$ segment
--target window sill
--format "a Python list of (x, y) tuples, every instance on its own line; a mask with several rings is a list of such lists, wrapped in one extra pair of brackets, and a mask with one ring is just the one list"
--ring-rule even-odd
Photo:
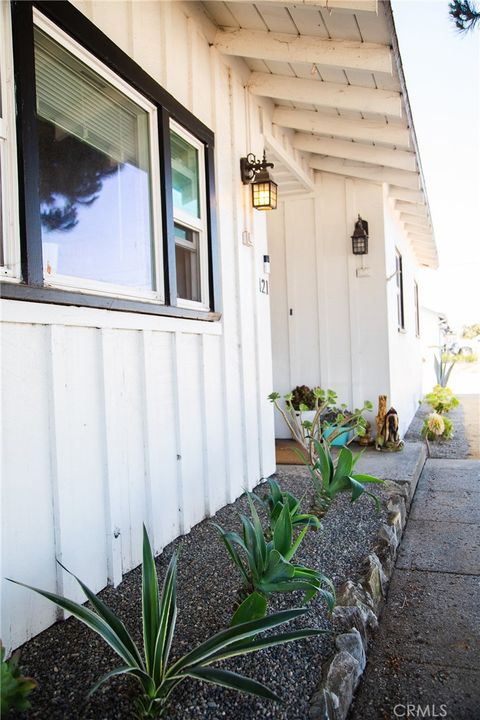
[(138, 300), (100, 296), (81, 292), (69, 291), (45, 287), (35, 287), (5, 282), (0, 282), (0, 296), (5, 299), (12, 300), (28, 301), (38, 303), (49, 303), (55, 305), (70, 306), (111, 311), (116, 311), (161, 317), (196, 320), (206, 322), (214, 322), (220, 320), (222, 313), (164, 305)]

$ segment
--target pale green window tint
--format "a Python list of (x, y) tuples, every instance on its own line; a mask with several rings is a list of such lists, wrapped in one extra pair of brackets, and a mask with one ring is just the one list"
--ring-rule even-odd
[(173, 201), (174, 209), (187, 214), (200, 219), (199, 165), (198, 150), (185, 140), (173, 131), (171, 131), (171, 150), (172, 172)]

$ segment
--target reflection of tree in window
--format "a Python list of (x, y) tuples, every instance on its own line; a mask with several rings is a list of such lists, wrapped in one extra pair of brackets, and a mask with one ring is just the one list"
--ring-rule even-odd
[(120, 170), (123, 166), (95, 148), (81, 141), (57, 127), (53, 123), (37, 118), (39, 143), (41, 222), (47, 231), (57, 230), (70, 231), (78, 224), (78, 205), (90, 206), (97, 200), (102, 188), (102, 181)]

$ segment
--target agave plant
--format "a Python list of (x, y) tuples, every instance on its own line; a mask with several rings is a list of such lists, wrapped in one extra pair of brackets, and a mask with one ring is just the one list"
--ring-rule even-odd
[[(254, 603), (253, 592), (267, 599), (271, 594), (279, 592), (304, 591), (304, 602), (310, 601), (318, 592), (324, 597), (330, 610), (335, 606), (334, 589), (332, 581), (318, 571), (291, 562), (308, 528), (308, 524), (294, 540), (290, 511), (287, 504), (283, 505), (275, 525), (271, 540), (266, 540), (264, 531), (250, 493), (247, 494), (252, 520), (244, 515), (240, 515), (242, 526), (242, 535), (231, 531), (227, 532), (215, 524), (230, 556), (240, 572), (243, 580), (242, 604), (237, 612), (243, 618), (245, 609), (251, 606), (260, 612), (258, 603)], [(266, 612), (267, 602), (264, 606)]]
[(444, 358), (442, 352), (442, 348), (439, 348), (439, 357), (434, 356), (434, 367), (437, 383), (441, 387), (445, 388), (447, 387), (450, 375), (456, 363), (456, 359), (452, 361), (448, 366), (448, 360)]
[(364, 450), (354, 456), (351, 450), (347, 447), (341, 447), (336, 463), (333, 459), (329, 443), (313, 440), (316, 460), (313, 464), (299, 451), (296, 452), (309, 469), (315, 489), (315, 501), (318, 514), (322, 516), (326, 513), (335, 497), (339, 492), (351, 492), (352, 503), (364, 493), (373, 499), (378, 510), (380, 504), (377, 496), (366, 490), (365, 485), (369, 483), (381, 484), (385, 482), (373, 475), (354, 473), (354, 469)]
[(290, 493), (282, 490), (279, 485), (274, 479), (270, 478), (268, 482), (270, 492), (262, 497), (255, 493), (250, 494), (264, 509), (268, 519), (269, 527), (265, 534), (267, 539), (271, 539), (275, 529), (276, 524), (285, 505), (288, 509), (293, 530), (302, 528), (301, 541), (309, 528), (316, 530), (320, 529), (321, 525), (319, 520), (314, 514), (308, 513), (301, 513), (300, 508), (303, 498), (299, 499)]
[(116, 653), (124, 663), (100, 678), (90, 691), (89, 696), (103, 683), (113, 677), (124, 674), (133, 676), (140, 684), (142, 692), (137, 704), (136, 718), (149, 719), (165, 717), (170, 696), (173, 690), (188, 677), (277, 701), (281, 699), (271, 690), (257, 681), (227, 670), (209, 667), (215, 662), (326, 632), (318, 629), (308, 628), (266, 637), (257, 637), (259, 633), (282, 625), (304, 614), (306, 610), (299, 608), (280, 612), (248, 622), (241, 622), (216, 634), (173, 663), (169, 661), (177, 614), (176, 589), (178, 552), (174, 553), (168, 567), (162, 592), (160, 596), (154, 559), (147, 532), (144, 527), (143, 536), (142, 598), (143, 636), (144, 649), (142, 653), (121, 621), (82, 581), (75, 577), (92, 606), (92, 610), (66, 598), (16, 581), (11, 581), (37, 592), (73, 615), (97, 633)]

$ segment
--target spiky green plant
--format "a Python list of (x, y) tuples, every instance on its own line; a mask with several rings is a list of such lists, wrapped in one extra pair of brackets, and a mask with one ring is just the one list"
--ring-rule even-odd
[(243, 590), (241, 594), (244, 604), (251, 594), (255, 592), (268, 599), (273, 593), (297, 591), (304, 591), (304, 602), (309, 601), (319, 592), (326, 601), (329, 609), (333, 609), (335, 601), (333, 584), (328, 578), (318, 571), (290, 562), (308, 530), (307, 524), (295, 539), (288, 504), (283, 506), (275, 525), (271, 540), (266, 540), (264, 530), (250, 494), (247, 494), (252, 520), (241, 513), (242, 535), (232, 531), (226, 532), (220, 526), (216, 525), (228, 553), (241, 574), (243, 582)]
[(456, 363), (456, 359), (454, 360), (448, 366), (448, 360), (444, 358), (440, 347), (439, 350), (439, 357), (434, 356), (434, 368), (437, 381), (437, 384), (442, 387), (447, 387), (450, 375)]
[(365, 485), (369, 483), (382, 484), (384, 481), (372, 475), (355, 473), (353, 469), (365, 450), (363, 450), (355, 456), (348, 447), (342, 447), (336, 460), (334, 460), (328, 443), (313, 440), (316, 460), (312, 464), (307, 457), (298, 451), (296, 452), (308, 468), (315, 488), (315, 503), (318, 514), (322, 516), (327, 512), (337, 494), (341, 492), (351, 492), (352, 503), (364, 493), (372, 498), (379, 509), (379, 499), (373, 494), (366, 490)]
[(142, 693), (137, 703), (136, 718), (149, 719), (165, 717), (170, 696), (174, 689), (188, 677), (273, 700), (280, 701), (279, 697), (267, 687), (259, 682), (228, 670), (210, 667), (213, 663), (266, 648), (324, 633), (323, 630), (308, 628), (266, 637), (256, 637), (261, 633), (286, 623), (304, 614), (306, 610), (299, 608), (280, 612), (248, 622), (242, 622), (216, 634), (173, 663), (169, 661), (177, 615), (176, 588), (178, 551), (173, 554), (168, 567), (161, 596), (159, 590), (154, 558), (147, 533), (144, 526), (143, 538), (142, 598), (143, 638), (144, 650), (142, 654), (120, 619), (80, 580), (74, 575), (92, 606), (92, 610), (66, 598), (13, 580), (17, 584), (29, 588), (55, 603), (96, 632), (116, 653), (124, 663), (100, 678), (90, 691), (89, 696), (103, 683), (113, 677), (124, 674), (133, 676), (140, 684)]
[(284, 507), (287, 506), (289, 512), (293, 531), (300, 528), (303, 532), (302, 539), (308, 529), (318, 530), (321, 526), (317, 516), (311, 513), (302, 513), (300, 509), (303, 498), (299, 499), (287, 491), (282, 491), (279, 485), (273, 478), (268, 478), (269, 492), (261, 497), (256, 493), (251, 493), (251, 496), (255, 498), (265, 511), (269, 525), (265, 533), (267, 540), (271, 539), (275, 529), (276, 524)]

